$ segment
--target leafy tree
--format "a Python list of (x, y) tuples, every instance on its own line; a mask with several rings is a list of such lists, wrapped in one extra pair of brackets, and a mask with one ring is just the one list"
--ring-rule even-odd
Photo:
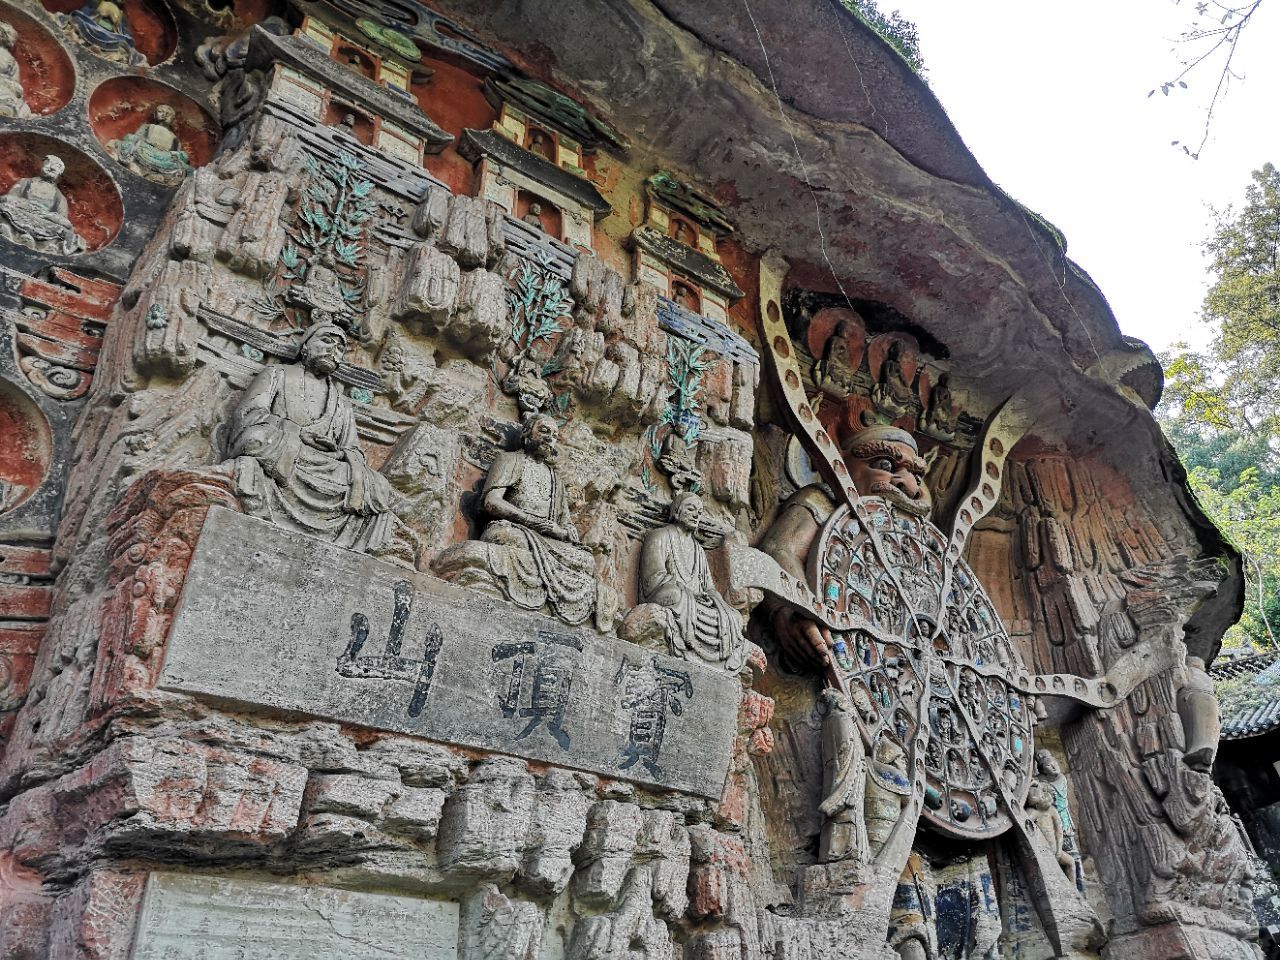
[(842, 5), (870, 27), (895, 49), (912, 68), (916, 73), (922, 73), (925, 68), (920, 52), (918, 31), (915, 23), (904, 17), (896, 10), (887, 15), (881, 12), (876, 5), (875, 0), (841, 0)]
[(1166, 372), (1166, 390), (1156, 414), (1188, 469), (1189, 484), (1208, 515), (1244, 553), (1248, 586), (1245, 612), (1228, 639), (1275, 647), (1280, 636), (1280, 172), (1270, 164), (1255, 172), (1241, 209), (1216, 212), (1213, 233), (1204, 246), (1212, 258), (1213, 282), (1203, 304), (1202, 317), (1218, 329), (1210, 349), (1200, 354), (1181, 344), (1161, 358)]
[(1262, 419), (1275, 420), (1280, 410), (1280, 291), (1280, 172), (1269, 162), (1252, 174), (1253, 182), (1246, 190), (1245, 205), (1237, 212), (1231, 209), (1216, 214), (1215, 232), (1206, 245), (1215, 281), (1204, 301), (1203, 318), (1220, 326), (1215, 352), (1226, 366), (1234, 401), (1246, 423), (1257, 427)]
[(1217, 469), (1196, 467), (1189, 472), (1189, 484), (1205, 511), (1241, 551), (1245, 559), (1248, 588), (1245, 607), (1240, 622), (1234, 627), (1231, 639), (1244, 641), (1262, 647), (1276, 647), (1280, 628), (1280, 597), (1276, 594), (1280, 581), (1280, 485), (1263, 483), (1260, 472), (1252, 467), (1245, 469), (1234, 486), (1226, 485)]
[[(1195, 148), (1176, 139), (1172, 143), (1193, 158), (1198, 158), (1207, 141), (1216, 107), (1228, 89), (1231, 81), (1242, 79), (1233, 66), (1240, 39), (1262, 5), (1263, 0), (1248, 0), (1244, 3), (1215, 0), (1198, 0), (1193, 5), (1195, 18), (1178, 39), (1189, 52), (1182, 60), (1182, 70), (1170, 80), (1160, 84), (1158, 89), (1167, 97), (1171, 92), (1188, 89), (1187, 76), (1216, 70), (1211, 98), (1208, 103), (1200, 139)], [(1174, 0), (1180, 6), (1183, 0)], [(1147, 96), (1154, 95), (1155, 88)]]

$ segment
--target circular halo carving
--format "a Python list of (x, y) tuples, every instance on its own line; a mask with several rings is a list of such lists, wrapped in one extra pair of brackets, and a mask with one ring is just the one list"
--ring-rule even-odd
[(874, 496), (860, 501), (883, 546), (883, 561), (872, 537), (846, 504), (835, 510), (821, 531), (808, 571), (811, 586), (829, 608), (866, 621), (865, 628), (834, 634), (833, 667), (841, 685), (858, 708), (854, 712), (869, 754), (883, 737), (892, 739), (914, 760), (909, 780), (924, 791), (923, 818), (943, 833), (962, 838), (987, 838), (999, 835), (1013, 825), (1004, 797), (1021, 809), (1027, 795), (1033, 768), (1032, 711), (1026, 696), (1011, 683), (1027, 673), (985, 590), (964, 561), (951, 560), (951, 578), (946, 578), (948, 540), (930, 521), (911, 515)]

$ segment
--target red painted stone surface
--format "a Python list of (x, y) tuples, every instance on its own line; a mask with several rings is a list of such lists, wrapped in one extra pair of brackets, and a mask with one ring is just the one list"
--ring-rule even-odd
[(142, 124), (150, 121), (156, 107), (163, 104), (173, 107), (176, 117), (173, 128), (189, 157), (192, 168), (204, 166), (212, 158), (218, 139), (217, 125), (213, 117), (196, 102), (172, 87), (143, 77), (122, 76), (108, 79), (94, 89), (88, 103), (89, 122), (95, 136), (104, 148), (112, 141), (134, 132)]
[(142, 871), (95, 870), (82, 879), (70, 892), (61, 897), (53, 909), (49, 950), (49, 960), (128, 960), (133, 945), (137, 914), (140, 910), (146, 875)]
[(72, 63), (64, 49), (42, 24), (16, 7), (8, 4), (0, 3), (0, 19), (10, 24), (17, 33), (17, 41), (11, 51), (18, 63), (20, 81), (23, 87), (24, 99), (34, 115), (47, 115), (59, 110), (68, 103), (74, 91), (75, 73)]
[(33, 133), (2, 133), (0, 137), (0, 193), (5, 193), (20, 179), (37, 176), (46, 155), (56, 155), (64, 161), (67, 168), (57, 184), (68, 200), (69, 219), (86, 243), (89, 252), (107, 245), (118, 234), (123, 218), (123, 204), (117, 188), (106, 172), (91, 158), (60, 140)]
[(53, 440), (48, 422), (35, 403), (13, 385), (0, 380), (0, 437), (5, 438), (0, 448), (0, 512), (6, 512), (26, 501), (35, 491), (43, 480), (49, 467), (53, 451)]
[(217, 504), (238, 511), (229, 475), (155, 471), (137, 480), (107, 519), (113, 588), (102, 605), (99, 653), (90, 699), (94, 710), (104, 710), (122, 696), (151, 687), (163, 660), (163, 647), (202, 523), (210, 506)]
[[(456, 65), (438, 59), (424, 59), (423, 65), (434, 72), (427, 80), (413, 83), (412, 91), (419, 104), (432, 120), (456, 138), (460, 138), (465, 128), (482, 130), (489, 128), (497, 114), (484, 97), (480, 78)], [(427, 157), (426, 164), (429, 171), (448, 185), (456, 194), (467, 195), (474, 193), (475, 174), (471, 164), (457, 153), (456, 140), (441, 153)]]

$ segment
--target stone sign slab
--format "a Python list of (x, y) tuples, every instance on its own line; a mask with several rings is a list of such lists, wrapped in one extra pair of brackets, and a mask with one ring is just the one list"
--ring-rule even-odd
[(411, 956), (417, 960), (456, 960), (459, 931), (459, 909), (456, 903), (299, 885), (263, 882), (204, 875), (153, 873), (148, 876), (131, 960), (369, 960)]
[(742, 689), (736, 677), (567, 625), (479, 592), (465, 589), (222, 509), (213, 509), (202, 531), (171, 633), (159, 687), (290, 711), (553, 763), (648, 785), (719, 798), (727, 770)]

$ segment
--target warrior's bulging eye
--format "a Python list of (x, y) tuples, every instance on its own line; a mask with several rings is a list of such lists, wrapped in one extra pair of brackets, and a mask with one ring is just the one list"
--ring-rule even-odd
[(894, 468), (894, 463), (890, 458), (884, 457), (879, 457), (870, 461), (870, 467), (875, 470), (879, 470), (889, 472), (893, 472)]

